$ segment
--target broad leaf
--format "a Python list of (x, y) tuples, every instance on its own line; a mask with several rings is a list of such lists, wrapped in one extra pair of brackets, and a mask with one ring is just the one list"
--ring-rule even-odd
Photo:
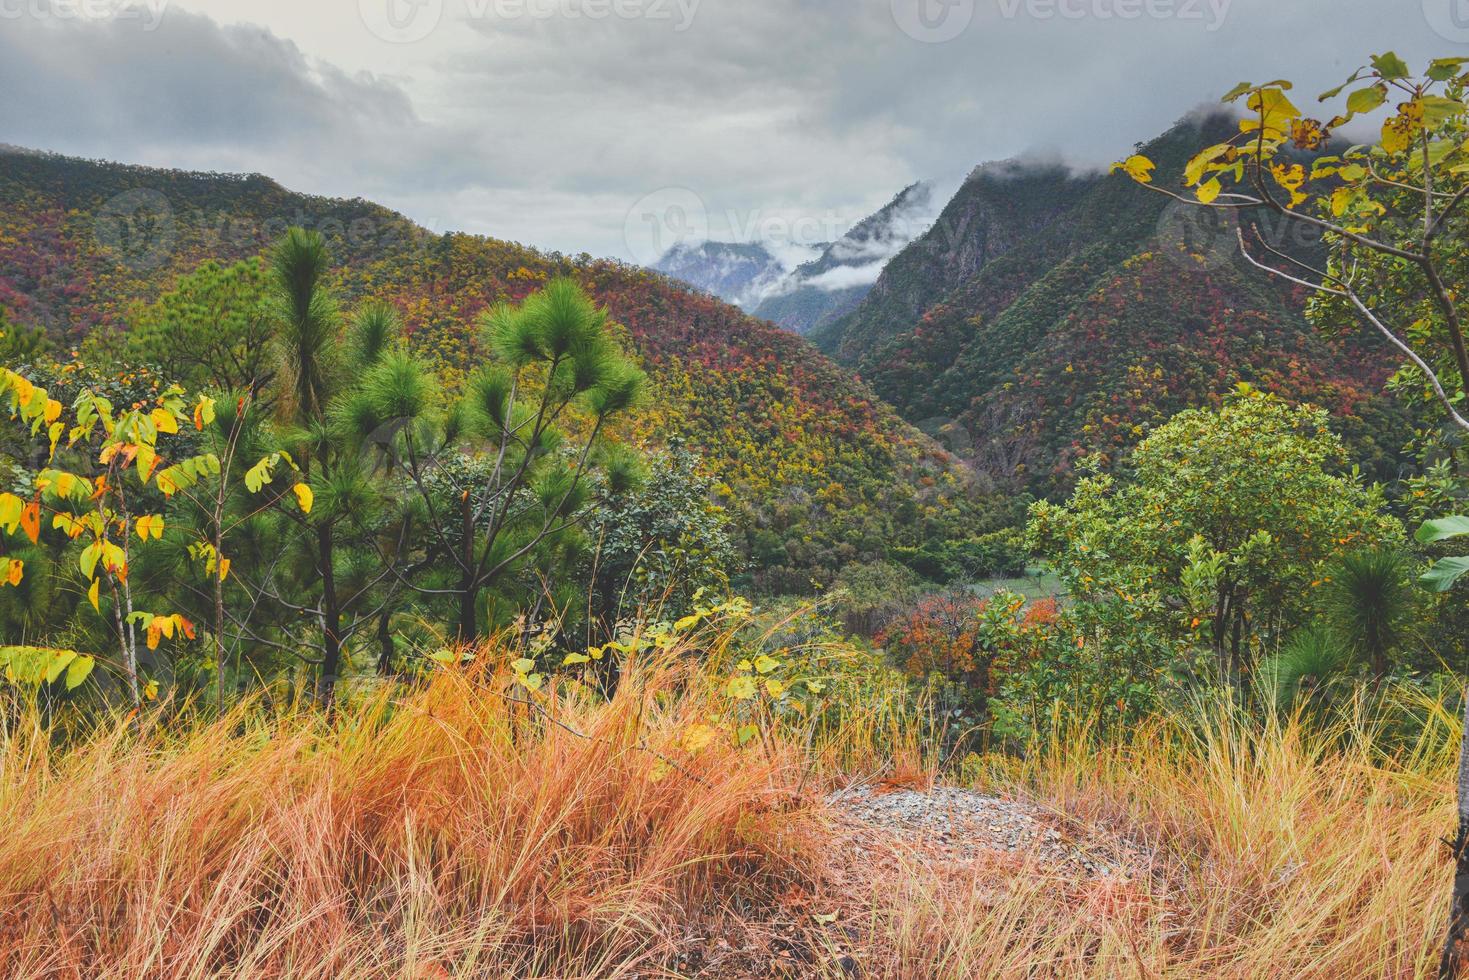
[(1419, 528), (1415, 535), (1416, 540), (1420, 543), (1427, 544), (1465, 535), (1469, 535), (1469, 516), (1456, 515), (1427, 521)]
[(1459, 578), (1469, 572), (1469, 555), (1441, 559), (1420, 577), (1420, 582), (1434, 591), (1445, 592), (1452, 588)]

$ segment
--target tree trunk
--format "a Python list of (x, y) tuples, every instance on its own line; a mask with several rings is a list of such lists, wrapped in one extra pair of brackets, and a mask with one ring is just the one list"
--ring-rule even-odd
[(1454, 841), (1455, 871), (1448, 928), (1438, 976), (1444, 980), (1459, 977), (1463, 958), (1459, 946), (1469, 932), (1469, 691), (1465, 692), (1464, 731), (1461, 744), (1457, 785), (1458, 805), (1458, 823)]
[(330, 716), (334, 706), (335, 686), (341, 666), (340, 621), (341, 616), (335, 587), (333, 562), (334, 554), (334, 537), (331, 525), (325, 522), (318, 529), (318, 557), (323, 586), (322, 605), (323, 648), (324, 654), (317, 689), (317, 700)]
[(476, 608), (478, 594), (477, 569), (475, 559), (473, 505), (467, 490), (461, 498), (461, 533), (463, 537), (463, 552), (461, 559), (464, 568), (460, 584), (460, 605), (457, 638), (460, 643), (466, 645), (474, 644), (478, 637)]
[(386, 677), (391, 675), (393, 671), (393, 662), (394, 646), (391, 631), (391, 610), (385, 607), (379, 615), (377, 634), (380, 650), (378, 664), (378, 672), (380, 676)]
[(478, 638), (477, 602), (479, 589), (467, 578), (461, 581), (460, 594), (460, 606), (457, 639), (462, 644), (471, 646)]

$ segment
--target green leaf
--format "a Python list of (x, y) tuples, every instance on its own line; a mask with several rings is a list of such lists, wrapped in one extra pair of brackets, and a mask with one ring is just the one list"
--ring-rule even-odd
[(53, 656), (47, 664), (44, 671), (44, 681), (48, 684), (53, 683), (61, 674), (79, 655), (74, 651), (60, 650), (54, 652)]
[(1420, 582), (1433, 591), (1444, 592), (1452, 588), (1458, 579), (1469, 572), (1469, 555), (1441, 559), (1420, 577)]
[(748, 700), (756, 695), (756, 687), (754, 679), (748, 676), (740, 676), (731, 678), (727, 685), (726, 692), (729, 697), (740, 700)]
[(1236, 101), (1239, 97), (1252, 90), (1253, 86), (1250, 82), (1244, 81), (1238, 83), (1225, 94), (1220, 100), (1225, 103)]
[(68, 690), (73, 690), (82, 684), (91, 673), (95, 665), (95, 659), (91, 656), (79, 656), (72, 660), (66, 670), (65, 685)]
[(1463, 103), (1456, 100), (1434, 95), (1426, 95), (1419, 100), (1423, 108), (1425, 124), (1432, 126), (1463, 113), (1466, 107)]
[(1463, 58), (1441, 58), (1432, 60), (1425, 74), (1428, 79), (1435, 81), (1445, 81), (1455, 76), (1467, 59)]
[(1469, 516), (1456, 515), (1427, 521), (1419, 528), (1415, 535), (1415, 539), (1420, 543), (1427, 544), (1465, 535), (1469, 535)]
[(1349, 95), (1347, 101), (1347, 110), (1353, 114), (1369, 112), (1383, 104), (1386, 98), (1386, 87), (1381, 85), (1375, 85), (1357, 90)]
[(79, 557), (79, 567), (85, 577), (91, 580), (94, 576), (96, 566), (101, 555), (101, 542), (94, 541), (85, 547)]
[(1381, 76), (1385, 80), (1394, 80), (1408, 77), (1410, 73), (1406, 63), (1394, 53), (1389, 51), (1381, 55), (1376, 55), (1371, 57), (1372, 66)]

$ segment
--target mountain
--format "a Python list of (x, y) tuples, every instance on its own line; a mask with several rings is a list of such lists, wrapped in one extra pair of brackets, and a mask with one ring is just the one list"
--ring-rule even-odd
[(900, 419), (863, 384), (797, 337), (649, 270), (585, 256), (573, 258), (477, 235), (428, 233), (401, 215), (361, 199), (341, 200), (297, 194), (262, 176), (180, 172), (0, 150), (0, 308), (18, 325), (43, 327), (54, 339), (73, 346), (127, 327), (130, 317), (205, 259), (234, 260), (259, 254), (293, 224), (320, 231), (336, 262), (333, 285), (347, 304), (369, 297), (387, 300), (403, 313), (414, 349), (455, 378), (485, 358), (474, 318), (494, 301), (517, 300), (554, 276), (575, 276), (609, 311), (654, 382), (655, 396), (625, 437), (656, 445), (678, 438), (702, 454), (743, 530), (756, 573), (755, 588), (805, 592), (848, 562), (875, 559), (896, 548), (984, 532), (997, 520), (947, 453)]
[[(1390, 435), (1403, 410), (1380, 394), (1398, 359), (1382, 343), (1354, 328), (1329, 336), (1305, 322), (1303, 292), (1248, 266), (1238, 256), (1232, 213), (1200, 211), (1137, 186), (1122, 174), (1076, 173), (1060, 165), (1010, 162), (978, 167), (944, 208), (932, 228), (892, 259), (855, 309), (816, 328), (811, 339), (840, 362), (851, 366), (908, 420), (938, 436), (994, 484), (1050, 495), (1067, 489), (1083, 456), (1114, 462), (1151, 427), (1186, 407), (1214, 401), (1239, 382), (1331, 408), (1355, 453), (1376, 476), (1392, 476), (1398, 444)], [(1233, 119), (1221, 115), (1185, 120), (1140, 150), (1158, 163), (1157, 174), (1179, 173), (1191, 153), (1236, 129)], [(1280, 225), (1253, 225), (1281, 248), (1310, 252), (1319, 243), (1282, 241)]]
[(786, 274), (786, 267), (761, 243), (704, 242), (676, 244), (655, 263), (654, 269), (745, 309), (752, 309), (768, 290)]
[(857, 307), (877, 279), (886, 262), (933, 223), (933, 186), (925, 181), (907, 186), (881, 209), (856, 224), (837, 241), (810, 246), (816, 256), (790, 269), (763, 243), (704, 242), (675, 244), (652, 268), (705, 291), (797, 333), (805, 333)]
[(932, 222), (933, 186), (919, 181), (905, 188), (880, 210), (861, 221), (838, 240), (825, 248), (817, 258), (797, 267), (771, 287), (754, 311), (755, 315), (803, 334), (856, 307), (869, 291), (889, 259), (925, 231)]

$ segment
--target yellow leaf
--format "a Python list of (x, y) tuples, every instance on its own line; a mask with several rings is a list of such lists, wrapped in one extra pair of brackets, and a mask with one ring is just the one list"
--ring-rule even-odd
[(1145, 156), (1135, 154), (1123, 161), (1113, 165), (1113, 171), (1120, 169), (1127, 173), (1131, 178), (1140, 183), (1150, 183), (1152, 179), (1151, 172), (1157, 166)]
[(229, 571), (231, 562), (229, 558), (221, 558), (218, 565), (219, 579), (222, 583), (227, 578)]
[(157, 699), (159, 690), (159, 686), (157, 680), (149, 680), (145, 686), (143, 692), (143, 697), (147, 700), (151, 701)]
[(309, 485), (299, 482), (294, 485), (293, 489), (301, 509), (303, 513), (309, 513), (312, 508), (314, 500), (314, 495)]
[(690, 754), (696, 754), (712, 742), (718, 734), (718, 729), (706, 724), (698, 723), (689, 727), (685, 732), (682, 739), (683, 749)]
[(6, 581), (12, 586), (18, 586), (22, 579), (23, 575), (23, 561), (15, 559), (9, 559), (6, 575)]
[(1218, 196), (1222, 188), (1218, 178), (1211, 178), (1211, 179), (1199, 185), (1196, 191), (1196, 196), (1201, 203), (1208, 204), (1212, 203)]
[(193, 419), (196, 429), (202, 430), (205, 425), (212, 424), (215, 417), (214, 400), (206, 396), (201, 398), (194, 410)]
[(88, 597), (95, 610), (100, 613), (99, 594), (100, 580), (94, 578), (88, 591)]
[(172, 412), (162, 408), (156, 408), (151, 412), (150, 416), (159, 433), (174, 434), (178, 432), (177, 421)]
[(1391, 155), (1405, 150), (1409, 147), (1414, 127), (1413, 123), (1406, 114), (1400, 114), (1383, 121), (1381, 132), (1381, 145), (1383, 150)]
[(726, 692), (730, 697), (740, 700), (746, 700), (752, 698), (756, 693), (756, 687), (754, 679), (748, 676), (739, 676), (731, 679), (727, 685)]
[(62, 403), (53, 399), (48, 399), (45, 406), (44, 415), (44, 420), (48, 425), (56, 421), (59, 417), (62, 410)]

